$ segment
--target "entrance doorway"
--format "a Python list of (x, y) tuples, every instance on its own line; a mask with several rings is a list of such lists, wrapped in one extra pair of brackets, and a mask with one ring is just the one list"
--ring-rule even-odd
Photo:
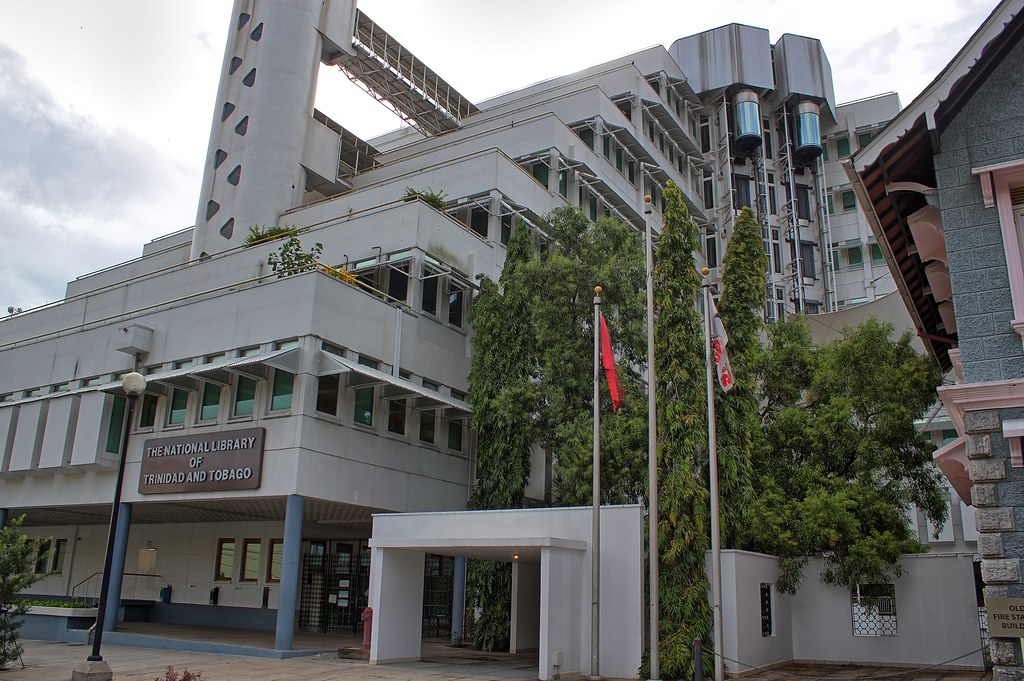
[(366, 594), (369, 582), (370, 551), (362, 543), (334, 542), (312, 542), (309, 553), (303, 555), (298, 626), (300, 630), (324, 633), (358, 633), (362, 627), (361, 615), (367, 604)]

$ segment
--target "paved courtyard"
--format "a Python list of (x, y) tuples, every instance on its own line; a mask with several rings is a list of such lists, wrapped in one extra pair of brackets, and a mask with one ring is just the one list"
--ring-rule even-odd
[[(287, 659), (274, 659), (135, 648), (111, 645), (103, 648), (104, 657), (113, 669), (116, 681), (151, 681), (165, 672), (168, 665), (203, 673), (205, 681), (329, 681), (364, 680), (417, 681), (519, 681), (536, 679), (536, 656), (483, 655), (470, 651), (425, 647), (422, 662), (377, 666), (371, 666), (362, 661), (337, 659), (332, 653)], [(817, 679), (839, 681), (991, 681), (991, 673), (938, 670), (915, 670), (869, 667), (793, 665), (763, 672), (742, 678), (751, 681), (809, 681)], [(87, 657), (90, 651), (85, 645), (30, 640), (24, 642), (24, 670), (16, 662), (11, 669), (0, 671), (0, 681), (69, 681), (73, 668)]]

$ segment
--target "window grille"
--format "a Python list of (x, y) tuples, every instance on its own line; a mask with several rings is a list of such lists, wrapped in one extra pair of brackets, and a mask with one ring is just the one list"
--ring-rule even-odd
[(898, 632), (894, 585), (890, 584), (859, 585), (851, 589), (851, 603), (853, 632), (854, 636), (897, 636)]

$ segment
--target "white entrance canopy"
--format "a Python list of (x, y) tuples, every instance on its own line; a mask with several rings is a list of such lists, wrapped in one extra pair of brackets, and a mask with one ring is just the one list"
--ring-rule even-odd
[[(512, 566), (511, 652), (539, 651), (538, 680), (577, 678), (591, 670), (591, 558), (592, 508), (586, 507), (373, 515), (370, 604), (374, 612), (370, 656), (371, 665), (420, 659), (424, 560), (427, 553), (511, 562)], [(636, 679), (642, 649), (643, 615), (642, 583), (643, 509), (639, 506), (610, 506), (601, 508), (601, 534), (600, 644), (601, 676)]]

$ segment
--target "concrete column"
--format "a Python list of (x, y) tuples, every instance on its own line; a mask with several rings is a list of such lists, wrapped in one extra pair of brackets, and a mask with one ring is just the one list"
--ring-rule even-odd
[(121, 502), (114, 539), (108, 595), (105, 605), (105, 610), (103, 627), (104, 631), (115, 631), (117, 624), (127, 547), (132, 511), (132, 504)]
[(5, 508), (0, 508), (0, 529), (6, 526), (8, 521), (9, 509)]
[(275, 648), (279, 650), (288, 650), (292, 648), (295, 623), (295, 615), (298, 602), (301, 560), (302, 525), (304, 509), (304, 497), (297, 495), (290, 495), (287, 500), (284, 534), (283, 554), (275, 639)]
[(452, 616), (451, 638), (453, 643), (462, 642), (464, 630), (464, 620), (466, 597), (466, 584), (467, 560), (463, 557), (455, 557), (453, 583)]
[(373, 610), (373, 619), (371, 639), (370, 664), (416, 661), (420, 659), (422, 640), (422, 619), (425, 553), (395, 549), (373, 548), (371, 556), (370, 603)]

